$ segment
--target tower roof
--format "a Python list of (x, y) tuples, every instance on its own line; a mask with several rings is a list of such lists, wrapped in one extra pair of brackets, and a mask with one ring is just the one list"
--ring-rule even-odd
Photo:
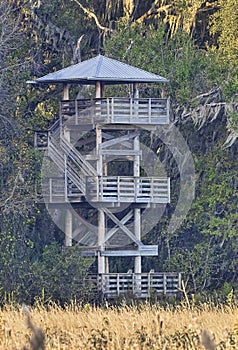
[(52, 73), (46, 75), (35, 80), (34, 83), (46, 83), (50, 84), (63, 83), (75, 83), (88, 85), (93, 84), (97, 81), (103, 82), (106, 84), (140, 83), (151, 83), (168, 82), (167, 79), (160, 76), (116, 60), (100, 55), (95, 57)]

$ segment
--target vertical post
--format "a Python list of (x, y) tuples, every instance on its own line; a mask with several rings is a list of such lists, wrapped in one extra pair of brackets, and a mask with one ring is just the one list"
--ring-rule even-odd
[[(98, 98), (99, 100), (102, 96), (102, 85), (100, 81), (97, 81), (95, 85), (95, 96), (97, 100)], [(99, 101), (96, 100), (95, 103), (95, 114), (94, 118), (97, 120), (99, 118), (101, 118), (101, 103), (100, 99)]]
[(170, 114), (170, 100), (168, 97), (166, 104), (166, 111), (167, 109), (166, 118), (166, 124), (169, 124)]
[(63, 87), (63, 100), (69, 100), (69, 84), (64, 84)]
[(49, 195), (49, 199), (50, 203), (52, 202), (53, 190), (52, 182), (53, 180), (51, 177), (49, 180), (49, 193), (50, 191)]
[(102, 94), (102, 89), (101, 82), (99, 81), (97, 81), (95, 85), (95, 90), (96, 88), (95, 93), (95, 97), (97, 98), (101, 98)]
[(98, 273), (100, 274), (104, 274), (105, 272), (105, 257), (101, 255), (101, 253), (104, 249), (104, 245), (105, 229), (105, 217), (104, 213), (102, 209), (98, 209), (98, 244), (99, 248), (98, 255)]
[[(65, 246), (69, 247), (72, 246), (72, 219), (73, 219), (71, 211), (68, 209), (66, 209), (65, 228)], [(67, 156), (65, 155), (65, 197), (67, 198), (68, 187), (67, 168)], [(64, 84), (63, 96), (63, 100), (68, 100), (69, 98), (69, 84)], [(69, 141), (70, 143), (70, 131), (64, 129), (64, 135), (68, 142)]]
[(165, 296), (167, 293), (167, 277), (165, 272), (163, 275), (163, 292)]
[[(135, 208), (134, 211), (134, 232), (137, 239), (140, 240), (141, 238), (141, 219), (140, 210), (139, 208)], [(141, 273), (141, 256), (137, 256), (135, 257), (134, 266), (134, 272), (137, 273)]]
[[(62, 136), (63, 132), (63, 126), (65, 119), (67, 119), (68, 118), (67, 113), (63, 112), (65, 113), (63, 115), (62, 108), (62, 104), (61, 102), (60, 117), (60, 133)], [(69, 100), (69, 87), (70, 85), (66, 83), (64, 84), (63, 85), (63, 92), (62, 99), (63, 101), (68, 100)], [(66, 106), (64, 102), (64, 106), (66, 109)], [(69, 105), (68, 106), (69, 108)]]
[(71, 209), (66, 209), (65, 226), (65, 246), (67, 247), (71, 247), (72, 245), (72, 218), (73, 220), (72, 214), (70, 210)]
[(138, 88), (139, 84), (137, 83), (133, 83), (133, 98), (139, 98), (139, 89)]
[[(135, 235), (138, 240), (141, 240), (141, 215), (140, 208), (135, 208), (134, 211), (134, 231)], [(134, 161), (134, 177), (139, 177), (140, 175), (140, 156), (136, 154)], [(137, 273), (141, 273), (141, 256), (137, 256), (135, 257), (134, 268), (134, 272)], [(139, 136), (134, 137), (134, 149), (135, 151), (139, 151), (140, 147), (139, 140)], [(135, 188), (135, 192), (138, 192), (138, 188)], [(140, 182), (134, 182), (137, 184)]]
[[(132, 116), (132, 120), (133, 120), (133, 116), (135, 120), (139, 120), (139, 101), (134, 101), (133, 107), (134, 105), (134, 111), (133, 115), (130, 116)], [(137, 99), (139, 98), (139, 94), (138, 83), (133, 83), (133, 99)]]
[[(101, 156), (102, 158), (102, 172), (103, 176), (107, 176), (107, 163), (103, 156)], [(105, 256), (104, 258), (105, 262), (105, 273), (108, 274), (109, 272), (109, 257)], [(106, 233), (106, 228), (105, 226), (104, 233), (104, 238)], [(104, 187), (105, 186), (102, 186), (102, 191)], [(105, 218), (105, 224), (106, 222), (106, 216)], [(103, 182), (103, 177), (102, 180)]]
[[(105, 257), (101, 255), (101, 253), (104, 249), (105, 229), (105, 215), (103, 210), (99, 208), (98, 211), (98, 245), (99, 249), (98, 254), (98, 273), (101, 274), (105, 273)], [(97, 167), (97, 174), (99, 178), (102, 177), (103, 173), (103, 169), (102, 154), (99, 152), (100, 146), (102, 142), (102, 130), (98, 127), (96, 127), (96, 151), (98, 156)]]

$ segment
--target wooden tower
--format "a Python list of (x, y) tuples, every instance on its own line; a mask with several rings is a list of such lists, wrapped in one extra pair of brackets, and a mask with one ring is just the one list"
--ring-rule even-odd
[[(169, 123), (169, 100), (160, 98), (139, 98), (139, 83), (155, 83), (168, 82), (165, 78), (159, 76), (101, 55), (34, 80), (34, 84), (63, 84), (63, 98), (60, 104), (60, 113), (58, 119), (48, 131), (40, 131), (35, 134), (35, 146), (39, 149), (46, 150), (48, 156), (57, 167), (58, 174), (45, 178), (42, 189), (47, 207), (69, 204), (65, 217), (65, 246), (72, 246), (73, 242), (85, 248), (85, 253), (97, 256), (98, 265), (97, 286), (108, 297), (113, 297), (129, 291), (140, 297), (147, 297), (152, 289), (164, 293), (175, 293), (180, 284), (180, 274), (168, 273), (142, 272), (141, 257), (158, 255), (158, 245), (143, 245), (142, 240), (142, 231), (141, 214), (145, 207), (170, 203), (170, 179), (159, 175), (149, 177), (142, 176), (140, 164), (142, 155), (140, 144), (140, 135), (143, 128), (153, 131), (158, 125)], [(109, 257), (129, 257), (134, 257), (134, 271), (121, 273), (109, 273)], [(125, 83), (130, 86), (131, 96), (122, 98), (106, 96), (106, 86)], [(96, 225), (78, 214), (80, 218), (75, 227), (73, 209), (76, 205), (79, 210), (93, 210), (98, 219)], [(95, 98), (71, 97), (80, 85), (93, 85), (95, 89)], [(93, 147), (87, 149), (87, 142), (92, 142)]]

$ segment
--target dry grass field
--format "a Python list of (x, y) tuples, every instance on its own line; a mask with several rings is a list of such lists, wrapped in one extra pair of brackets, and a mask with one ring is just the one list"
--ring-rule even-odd
[(238, 307), (224, 306), (214, 307), (204, 304), (202, 306), (190, 308), (183, 306), (178, 306), (174, 308), (162, 308), (158, 306), (151, 306), (147, 305), (131, 307), (126, 306), (114, 307), (94, 308), (88, 305), (80, 306), (71, 305), (63, 309), (53, 305), (49, 307), (35, 307), (24, 312), (23, 307), (6, 307), (0, 311), (0, 350), (13, 349), (59, 349), (82, 350), (93, 349), (164, 349), (168, 350), (177, 349), (238, 349)]

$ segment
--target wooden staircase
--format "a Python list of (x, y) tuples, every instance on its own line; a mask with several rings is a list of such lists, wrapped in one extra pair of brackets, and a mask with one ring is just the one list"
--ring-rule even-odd
[[(72, 203), (85, 201), (100, 204), (100, 209), (114, 224), (114, 228), (111, 228), (105, 238), (104, 244), (107, 245), (111, 237), (119, 230), (136, 246), (137, 253), (133, 250), (129, 249), (128, 254), (134, 255), (138, 254), (148, 256), (157, 254), (158, 250), (157, 246), (146, 246), (130, 231), (126, 225), (128, 218), (134, 217), (131, 210), (121, 221), (113, 212), (110, 207), (124, 202), (145, 203), (153, 202), (154, 203), (169, 203), (169, 179), (163, 178), (155, 178), (115, 177), (99, 177), (97, 171), (85, 158), (64, 136), (64, 130), (60, 129), (62, 122), (57, 121), (53, 125), (47, 132), (40, 132), (35, 136), (36, 147), (46, 150), (48, 156), (63, 174), (62, 178), (49, 178), (44, 190), (45, 196), (49, 203), (68, 202)], [(89, 223), (81, 217), (79, 219), (81, 227), (74, 231), (73, 236), (79, 244), (92, 246), (87, 254), (95, 255), (95, 251), (101, 248), (96, 245), (97, 231), (97, 227)], [(68, 107), (63, 113), (65, 119), (66, 110), (69, 115), (64, 127), (66, 128), (78, 125), (78, 118), (86, 115), (90, 115), (92, 111), (92, 105), (79, 113), (76, 119), (74, 114), (76, 110), (75, 105), (71, 105), (67, 102)], [(110, 146), (118, 142), (125, 141), (131, 138), (138, 136), (138, 131), (125, 137), (119, 137), (117, 141), (113, 140), (107, 141), (106, 145)], [(100, 253), (105, 256), (120, 256), (122, 250), (118, 250), (108, 248)], [(103, 144), (99, 151), (101, 155), (107, 155), (107, 149)]]

